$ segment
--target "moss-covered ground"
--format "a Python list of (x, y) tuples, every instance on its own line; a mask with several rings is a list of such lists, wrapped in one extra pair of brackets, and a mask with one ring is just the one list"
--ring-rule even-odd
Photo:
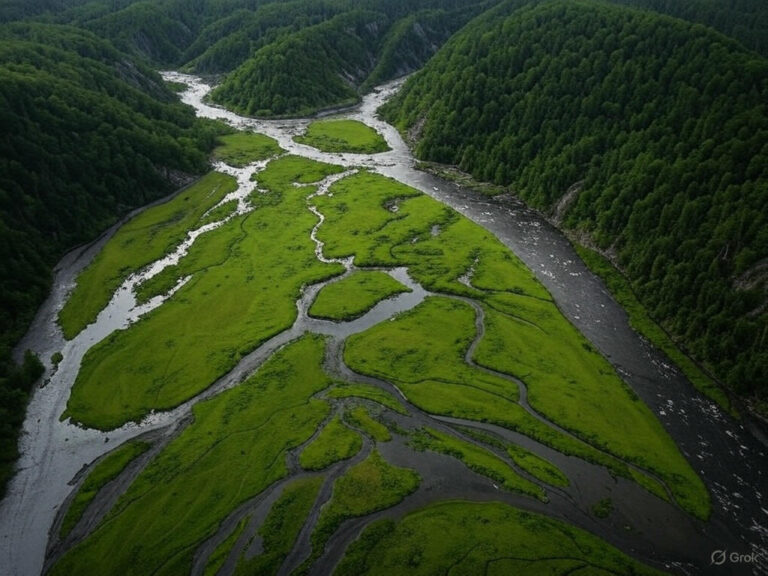
[(468, 437), (507, 453), (517, 466), (542, 482), (555, 486), (565, 487), (569, 485), (569, 480), (562, 471), (549, 461), (518, 445), (510, 444), (494, 435), (477, 429), (459, 425), (458, 429)]
[(127, 443), (110, 453), (97, 463), (89, 473), (69, 506), (60, 527), (60, 537), (65, 538), (75, 526), (100, 489), (109, 482), (115, 479), (131, 461), (149, 449), (150, 445), (140, 441), (133, 441)]
[(336, 462), (353, 457), (362, 447), (362, 440), (358, 434), (343, 424), (337, 415), (324, 427), (318, 435), (301, 453), (299, 457), (299, 463), (305, 470), (321, 470)]
[(87, 539), (69, 551), (51, 570), (52, 575), (88, 574), (91, 567), (98, 566), (98, 573), (144, 576), (148, 574), (173, 575), (189, 573), (196, 546), (214, 534), (220, 522), (240, 505), (286, 475), (286, 451), (305, 442), (328, 415), (330, 408), (326, 402), (312, 397), (333, 383), (321, 368), (325, 350), (323, 338), (307, 336), (287, 346), (272, 356), (255, 375), (240, 385), (193, 407), (194, 421), (149, 463), (102, 523)]
[(269, 338), (290, 326), (297, 316), (295, 302), (303, 285), (334, 276), (344, 271), (340, 264), (326, 264), (316, 259), (310, 233), (317, 219), (306, 207), (306, 198), (315, 187), (293, 187), (293, 181), (299, 178), (313, 182), (339, 169), (333, 166), (295, 157), (283, 157), (270, 163), (260, 177), (260, 184), (268, 191), (255, 193), (252, 199), (255, 209), (200, 237), (173, 271), (179, 277), (191, 275), (192, 279), (161, 306), (127, 329), (115, 332), (86, 353), (65, 413), (76, 421), (91, 427), (109, 430), (131, 420), (140, 419), (151, 411), (172, 408), (200, 392), (236, 365), (240, 358)]
[(512, 574), (539, 575), (591, 574), (596, 575), (648, 576), (663, 574), (627, 556), (597, 537), (564, 523), (536, 514), (522, 511), (500, 503), (443, 502), (412, 513), (398, 522), (382, 520), (370, 525), (348, 549), (346, 557), (335, 570), (335, 576), (348, 576), (406, 574), (414, 576), (437, 574), (486, 574), (490, 576), (503, 576)]
[(218, 138), (219, 145), (214, 149), (213, 158), (235, 167), (243, 167), (254, 162), (267, 159), (283, 151), (275, 140), (265, 135), (252, 132), (237, 132), (221, 136)]
[(58, 318), (65, 337), (70, 340), (93, 321), (110, 300), (114, 292), (129, 275), (168, 253), (184, 239), (188, 230), (197, 226), (203, 215), (226, 195), (236, 189), (235, 178), (216, 172), (212, 172), (168, 201), (144, 211), (122, 226), (78, 277), (76, 286), (59, 314)]
[(298, 142), (309, 145), (325, 152), (342, 152), (372, 154), (389, 150), (389, 146), (381, 135), (372, 128), (361, 122), (353, 120), (343, 120), (329, 119), (327, 120), (317, 120), (309, 124), (306, 133), (293, 139)]
[(409, 292), (408, 288), (384, 272), (359, 270), (346, 277), (325, 286), (319, 293), (309, 309), (309, 316), (337, 321), (354, 319), (364, 314), (380, 301), (400, 293)]

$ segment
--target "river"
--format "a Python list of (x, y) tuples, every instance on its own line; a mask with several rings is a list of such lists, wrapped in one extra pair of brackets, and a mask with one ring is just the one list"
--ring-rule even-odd
[[(649, 504), (647, 496), (636, 496), (634, 517), (650, 531), (644, 538), (651, 549), (655, 540), (667, 553), (690, 543), (677, 570), (697, 574), (710, 565), (710, 554), (718, 550), (740, 553), (765, 552), (768, 542), (768, 506), (760, 489), (767, 486), (768, 460), (764, 447), (743, 427), (696, 391), (666, 358), (630, 329), (626, 315), (597, 278), (588, 271), (564, 236), (534, 212), (510, 197), (492, 199), (416, 169), (414, 158), (395, 129), (376, 117), (375, 110), (400, 87), (401, 81), (392, 82), (365, 96), (361, 105), (339, 114), (371, 125), (384, 136), (392, 150), (375, 155), (329, 154), (292, 141), (309, 124), (307, 119), (265, 121), (245, 118), (203, 102), (210, 87), (196, 77), (166, 72), (165, 77), (188, 85), (181, 99), (195, 108), (199, 116), (221, 119), (238, 128), (255, 130), (275, 138), (282, 148), (291, 153), (352, 168), (362, 166), (410, 185), (450, 206), (493, 233), (531, 268), (555, 299), (563, 314), (591, 340), (654, 412), (708, 486), (713, 500), (713, 516), (706, 525), (681, 516), (640, 518)], [(153, 430), (170, 435), (195, 402), (236, 384), (282, 344), (306, 330), (340, 336), (359, 331), (415, 304), (425, 295), (401, 268), (390, 272), (415, 291), (381, 304), (361, 319), (343, 326), (311, 320), (301, 313), (312, 294), (305, 293), (297, 322), (244, 359), (239, 366), (204, 393), (172, 411), (151, 416), (144, 421), (105, 433), (84, 429), (59, 421), (84, 352), (114, 330), (120, 329), (163, 302), (162, 297), (137, 307), (130, 287), (181, 256), (180, 251), (125, 282), (100, 317), (73, 340), (65, 342), (54, 320), (76, 277), (114, 231), (115, 226), (91, 246), (70, 253), (56, 266), (54, 288), (17, 350), (31, 349), (45, 359), (60, 350), (65, 357), (53, 375), (48, 371), (49, 383), (34, 392), (24, 426), (18, 472), (0, 506), (0, 575), (28, 576), (40, 574), (45, 558), (49, 530), (62, 503), (72, 489), (70, 482), (83, 467), (125, 440)], [(768, 573), (766, 564), (728, 564), (720, 567), (719, 574)], [(239, 179), (241, 199), (257, 166), (242, 170), (225, 169)], [(547, 506), (531, 506), (544, 513), (554, 508), (562, 518), (573, 515), (565, 498), (560, 506), (555, 500)], [(615, 544), (631, 552), (631, 539), (605, 534)], [(405, 457), (391, 448), (393, 461)], [(669, 521), (670, 529), (652, 526)], [(342, 541), (335, 542), (338, 554), (343, 550)], [(665, 508), (656, 511), (663, 515), (670, 512)]]

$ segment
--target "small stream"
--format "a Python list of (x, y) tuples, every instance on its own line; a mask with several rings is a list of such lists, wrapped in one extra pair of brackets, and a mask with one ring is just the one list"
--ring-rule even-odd
[[(393, 463), (415, 467), (432, 479), (402, 505), (376, 516), (404, 513), (436, 497), (435, 486), (441, 486), (440, 497), (463, 495), (477, 500), (499, 498), (524, 507), (560, 517), (598, 533), (626, 551), (647, 557), (679, 559), (678, 571), (698, 574), (700, 567), (709, 565), (709, 554), (718, 548), (745, 554), (768, 545), (768, 505), (760, 488), (768, 485), (768, 459), (764, 447), (740, 425), (695, 391), (669, 362), (630, 328), (625, 314), (598, 279), (587, 270), (563, 235), (519, 202), (509, 197), (491, 199), (415, 169), (412, 155), (394, 128), (377, 118), (374, 111), (401, 86), (402, 81), (391, 82), (365, 97), (361, 105), (340, 115), (374, 126), (386, 139), (392, 150), (374, 155), (324, 153), (292, 140), (306, 128), (309, 119), (265, 121), (246, 118), (202, 102), (210, 88), (196, 77), (170, 72), (164, 77), (189, 85), (181, 99), (194, 107), (200, 116), (221, 119), (240, 129), (259, 131), (275, 139), (289, 153), (344, 166), (349, 171), (324, 179), (315, 194), (324, 194), (335, 180), (363, 166), (423, 191), (488, 229), (521, 258), (549, 290), (565, 316), (584, 333), (613, 364), (625, 380), (653, 410), (710, 489), (713, 499), (713, 517), (707, 524), (694, 521), (674, 507), (650, 496), (630, 481), (612, 479), (602, 468), (560, 454), (517, 434), (490, 426), (480, 425), (551, 460), (567, 473), (573, 486), (561, 495), (548, 489), (549, 505), (494, 490), (480, 476), (462, 473), (442, 455), (416, 454), (396, 440), (381, 449)], [(297, 318), (292, 327), (269, 340), (242, 359), (238, 366), (204, 392), (175, 409), (107, 433), (84, 429), (59, 421), (84, 353), (97, 342), (162, 304), (174, 291), (137, 306), (132, 288), (182, 258), (198, 236), (224, 223), (219, 221), (191, 232), (179, 249), (126, 280), (96, 321), (71, 341), (65, 342), (54, 320), (78, 274), (116, 230), (116, 225), (90, 246), (69, 253), (55, 269), (54, 288), (17, 350), (32, 349), (44, 360), (60, 350), (65, 357), (47, 385), (35, 391), (24, 426), (19, 471), (0, 506), (0, 574), (11, 576), (38, 575), (43, 567), (49, 531), (58, 509), (71, 490), (70, 482), (82, 468), (123, 441), (152, 430), (170, 434), (174, 423), (181, 422), (195, 403), (238, 384), (283, 345), (308, 331), (330, 335), (340, 351), (340, 341), (417, 305), (429, 294), (409, 277), (406, 268), (384, 270), (412, 290), (379, 303), (356, 321), (338, 323), (309, 318), (307, 309), (322, 286), (338, 278), (305, 287), (297, 304)], [(247, 197), (258, 184), (250, 178), (267, 164), (263, 161), (241, 169), (219, 164), (215, 168), (238, 179), (238, 190), (221, 201), (237, 200), (237, 214), (249, 211)], [(333, 539), (320, 565), (330, 569), (366, 520), (349, 521)], [(583, 506), (605, 495), (606, 489), (620, 502), (616, 520), (601, 524), (583, 513)], [(419, 425), (440, 426), (440, 422), (410, 406), (411, 414), (401, 422), (404, 427)], [(327, 262), (316, 233), (324, 218), (314, 207), (310, 195), (307, 206), (320, 220), (312, 233), (318, 258)], [(766, 566), (723, 566), (719, 573), (765, 573)], [(350, 372), (339, 358), (334, 370), (349, 380), (367, 381), (364, 377)], [(620, 524), (625, 521), (642, 527), (641, 534), (622, 534)], [(340, 260), (349, 275), (355, 268), (352, 258)]]

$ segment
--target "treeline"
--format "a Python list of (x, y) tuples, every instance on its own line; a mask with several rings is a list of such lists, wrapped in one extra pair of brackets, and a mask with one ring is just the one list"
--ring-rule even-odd
[(323, 108), (348, 104), (357, 100), (359, 91), (419, 68), (447, 38), (471, 19), (500, 0), (293, 0), (282, 2), (270, 0), (95, 0), (37, 0), (28, 5), (16, 4), (0, 11), (0, 19), (22, 15), (42, 21), (71, 25), (88, 30), (108, 40), (120, 50), (142, 59), (154, 66), (180, 68), (199, 73), (230, 73), (213, 96), (215, 101), (244, 113), (266, 116), (305, 114)]
[(360, 91), (420, 68), (441, 44), (466, 22), (495, 2), (471, 3), (454, 9), (449, 1), (440, 3), (453, 9), (421, 10), (407, 14), (422, 3), (412, 2), (379, 2), (367, 10), (358, 9), (344, 12), (313, 26), (309, 26), (260, 48), (244, 63), (227, 76), (211, 97), (214, 101), (245, 114), (260, 116), (307, 115), (324, 108), (352, 104), (359, 98)]
[[(201, 73), (227, 73), (220, 90), (213, 95), (215, 101), (247, 114), (270, 115), (299, 115), (356, 101), (358, 95), (379, 83), (418, 70), (450, 36), (476, 16), (498, 4), (500, 0), (66, 0), (32, 0), (28, 3), (9, 1), (0, 8), (0, 19), (27, 17), (80, 27), (107, 39), (120, 50), (146, 60), (154, 66), (180, 68)], [(717, 0), (612, 0), (620, 3), (668, 14), (713, 27), (741, 41), (745, 46), (768, 55), (768, 5), (762, 0), (733, 0), (725, 4)], [(528, 4), (534, 0), (515, 0), (516, 5)]]
[(26, 393), (38, 370), (31, 358), (19, 370), (11, 360), (11, 351), (49, 291), (52, 265), (70, 248), (94, 238), (125, 212), (171, 192), (174, 186), (167, 177), (170, 170), (197, 174), (207, 169), (207, 151), (213, 147), (217, 128), (197, 120), (191, 110), (177, 102), (159, 77), (92, 34), (73, 28), (33, 23), (0, 25), (0, 230), (0, 437), (0, 487), (8, 469), (7, 463), (15, 458), (16, 432), (22, 419)]
[(511, 186), (522, 198), (540, 209), (551, 210), (575, 183), (580, 191), (566, 213), (565, 226), (588, 233), (601, 248), (615, 254), (644, 305), (699, 360), (735, 391), (765, 399), (768, 394), (768, 318), (766, 292), (768, 269), (768, 60), (709, 28), (660, 15), (591, 1), (552, 1), (519, 8), (519, 2), (507, 2), (479, 18), (455, 35), (383, 110), (384, 115), (403, 131), (420, 128), (415, 150), (419, 158), (456, 165), (480, 179)]

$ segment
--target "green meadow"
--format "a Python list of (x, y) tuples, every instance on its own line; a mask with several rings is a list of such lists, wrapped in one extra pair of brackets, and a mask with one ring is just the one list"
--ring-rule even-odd
[(325, 351), (324, 340), (317, 336), (306, 336), (275, 353), (256, 374), (238, 386), (193, 407), (194, 420), (149, 463), (98, 528), (85, 540), (66, 553), (49, 573), (56, 576), (87, 573), (88, 566), (99, 566), (99, 573), (143, 576), (147, 574), (172, 575), (189, 573), (195, 548), (215, 533), (221, 521), (239, 506), (287, 474), (285, 457), (287, 450), (297, 447), (310, 438), (330, 412), (327, 402), (312, 397), (333, 383), (321, 368)]
[(459, 460), (472, 470), (491, 479), (506, 490), (519, 492), (546, 502), (547, 498), (543, 490), (538, 486), (520, 475), (504, 461), (490, 451), (468, 442), (432, 429), (427, 428), (419, 431), (415, 434), (411, 444), (418, 450), (428, 450), (449, 455)]
[(390, 149), (383, 137), (372, 128), (361, 122), (353, 120), (343, 120), (330, 119), (326, 120), (317, 120), (310, 123), (304, 135), (295, 137), (294, 141), (314, 147), (324, 152), (329, 152), (373, 154), (386, 151)]
[(283, 562), (290, 552), (313, 505), (324, 480), (323, 476), (315, 476), (295, 480), (288, 485), (271, 509), (258, 533), (262, 538), (263, 552), (250, 560), (241, 556), (235, 571), (235, 576), (269, 576), (277, 573)]
[(399, 521), (381, 520), (369, 525), (349, 548), (345, 557), (334, 572), (335, 576), (347, 576), (407, 574), (414, 576), (425, 576), (435, 574), (486, 574), (490, 576), (504, 576), (512, 574), (533, 574), (540, 575), (579, 574), (635, 576), (653, 576), (663, 574), (627, 556), (602, 540), (584, 531), (541, 515), (527, 512), (499, 503), (442, 502), (409, 514)]
[(347, 276), (322, 288), (309, 310), (309, 315), (318, 318), (340, 321), (345, 320), (351, 320), (360, 316), (372, 308), (380, 301), (390, 297), (410, 290), (388, 274), (378, 271), (358, 270)]
[(138, 441), (133, 441), (125, 444), (107, 455), (92, 468), (68, 508), (61, 525), (60, 534), (62, 538), (66, 537), (76, 525), (89, 505), (102, 487), (116, 478), (130, 462), (150, 448), (149, 444)]
[(252, 132), (236, 132), (231, 134), (223, 135), (218, 138), (219, 145), (213, 150), (213, 158), (235, 167), (244, 167), (254, 162), (275, 156), (283, 151), (275, 140), (265, 135)]
[[(474, 428), (461, 427), (462, 437), (426, 425), (408, 432), (397, 425), (398, 415), (408, 416), (410, 405), (428, 413), (499, 425), (559, 451), (602, 466), (702, 519), (709, 515), (709, 497), (704, 486), (650, 410), (618, 376), (612, 367), (562, 315), (549, 294), (519, 259), (486, 230), (416, 190), (363, 170), (335, 182), (328, 194), (311, 199), (326, 219), (316, 232), (329, 258), (354, 257), (357, 270), (322, 287), (308, 314), (341, 322), (358, 317), (382, 300), (409, 289), (378, 268), (406, 267), (414, 280), (433, 293), (415, 307), (345, 339), (342, 358), (353, 371), (385, 381), (381, 386), (338, 381), (325, 372), (326, 339), (309, 333), (276, 351), (249, 379), (192, 407), (192, 421), (149, 462), (101, 524), (85, 539), (66, 552), (49, 573), (54, 576), (87, 573), (98, 564), (100, 573), (168, 576), (189, 573), (196, 551), (238, 508), (281, 480), (287, 482), (254, 537), (262, 539), (262, 550), (254, 558), (238, 557), (237, 576), (276, 573), (289, 555), (318, 498), (327, 474), (339, 474), (311, 532), (311, 555), (295, 572), (305, 574), (343, 522), (394, 506), (418, 489), (421, 479), (415, 471), (391, 465), (375, 447), (398, 433), (412, 450), (429, 450), (455, 458), (502, 489), (547, 502), (546, 486), (567, 487), (570, 480), (554, 465), (526, 449)], [(264, 341), (293, 325), (302, 288), (344, 274), (343, 265), (318, 261), (310, 234), (318, 220), (307, 205), (319, 182), (344, 168), (289, 155), (276, 158), (254, 176), (259, 188), (249, 200), (254, 209), (199, 237), (184, 258), (137, 289), (141, 301), (166, 292), (183, 278), (190, 279), (163, 304), (126, 329), (113, 333), (86, 353), (65, 412), (74, 422), (105, 430), (178, 405), (206, 389)], [(336, 572), (340, 574), (461, 573), (571, 573), (656, 574), (595, 537), (560, 522), (495, 503), (442, 502), (393, 520), (372, 523), (351, 546)], [(182, 233), (166, 203), (144, 213), (123, 227), (79, 280), (73, 299), (84, 290), (100, 293), (94, 282), (130, 273), (116, 268), (119, 256), (136, 269), (143, 266), (137, 246), (148, 244), (161, 256)], [(93, 495), (134, 457), (128, 444), (96, 465), (66, 515), (62, 533), (74, 526)], [(232, 179), (213, 173), (207, 188), (192, 187), (178, 218), (189, 227), (233, 211), (229, 205), (204, 216), (223, 194)], [(234, 163), (278, 153), (262, 137), (235, 134), (223, 139)], [(207, 559), (206, 575), (221, 569), (251, 519), (249, 511)], [(289, 450), (305, 472), (290, 481)], [(607, 503), (584, 513), (610, 514)], [(520, 402), (523, 385), (530, 410)]]
[(393, 466), (383, 459), (378, 451), (373, 451), (364, 461), (352, 467), (342, 476), (334, 482), (331, 500), (324, 505), (312, 536), (312, 559), (320, 556), (328, 540), (345, 519), (363, 516), (395, 505), (417, 489), (420, 483), (420, 476), (412, 470)]
[(318, 435), (302, 452), (299, 457), (299, 463), (305, 470), (321, 470), (336, 462), (350, 458), (357, 454), (362, 447), (362, 440), (358, 434), (343, 424), (337, 415), (322, 429)]
[[(471, 297), (482, 304), (486, 332), (473, 356), (478, 364), (521, 379), (527, 387), (530, 406), (578, 438), (581, 442), (548, 428), (518, 408), (516, 386), (507, 379), (472, 367), (462, 359), (476, 335), (474, 309), (463, 302), (430, 299), (395, 322), (384, 323), (348, 339), (344, 357), (352, 369), (398, 383), (412, 402), (433, 413), (494, 422), (517, 429), (556, 448), (568, 443), (570, 454), (590, 454), (591, 460), (603, 463), (612, 456), (645, 469), (662, 478), (679, 506), (704, 519), (709, 514), (709, 498), (705, 487), (649, 409), (618, 376), (610, 365), (561, 314), (544, 288), (535, 280), (528, 269), (490, 233), (430, 198), (385, 177), (363, 172), (342, 180), (331, 187), (332, 194), (317, 198), (317, 206), (327, 217), (317, 236), (325, 242), (325, 254), (335, 257), (354, 256), (358, 265), (407, 266), (412, 277), (431, 291)], [(640, 473), (616, 462), (611, 470), (637, 480)], [(654, 493), (664, 494), (650, 477), (640, 482)], [(471, 270), (468, 286), (458, 280)]]
[(76, 286), (59, 314), (59, 322), (66, 338), (71, 340), (84, 328), (95, 320), (98, 314), (110, 300), (114, 292), (128, 276), (170, 252), (183, 241), (189, 229), (195, 228), (205, 213), (214, 206), (227, 194), (235, 190), (237, 185), (234, 178), (212, 171), (196, 183), (164, 203), (144, 211), (122, 226), (78, 277)]
[(272, 162), (260, 176), (260, 184), (268, 191), (255, 193), (252, 200), (255, 209), (200, 237), (173, 272), (179, 277), (191, 275), (192, 279), (161, 306), (125, 330), (117, 331), (88, 351), (72, 391), (65, 415), (89, 427), (110, 429), (132, 420), (139, 420), (151, 411), (172, 408), (200, 392), (235, 366), (241, 357), (272, 336), (289, 327), (297, 317), (296, 302), (302, 285), (319, 281), (341, 273), (344, 267), (338, 264), (326, 264), (317, 260), (309, 234), (317, 219), (306, 207), (306, 198), (315, 188), (309, 187), (296, 188), (292, 184), (297, 177), (315, 182), (338, 169), (332, 166), (294, 157), (283, 157)]
[(356, 406), (345, 413), (345, 421), (354, 427), (362, 431), (377, 442), (387, 442), (391, 439), (391, 435), (387, 427), (372, 417), (365, 406)]

